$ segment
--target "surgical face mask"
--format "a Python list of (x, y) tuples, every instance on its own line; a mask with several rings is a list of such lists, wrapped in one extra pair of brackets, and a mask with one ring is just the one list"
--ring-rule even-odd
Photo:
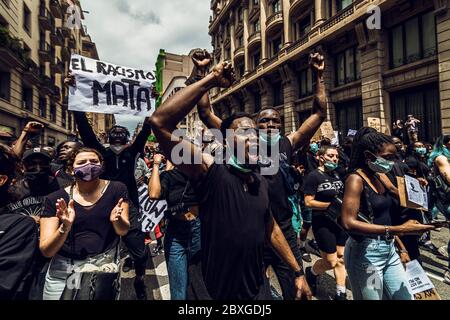
[(416, 153), (418, 153), (420, 155), (425, 155), (427, 153), (427, 149), (424, 147), (417, 147), (419, 148), (415, 148)]
[(278, 143), (281, 138), (281, 135), (278, 133), (274, 135), (269, 135), (265, 132), (264, 131), (260, 131), (259, 136), (261, 142), (266, 144), (270, 146), (272, 146)]
[(315, 154), (318, 152), (319, 148), (318, 144), (316, 143), (311, 143), (310, 146), (310, 150)]
[(110, 145), (110, 149), (117, 155), (121, 153), (126, 147), (126, 145)]
[(75, 177), (80, 179), (83, 181), (88, 182), (92, 181), (96, 179), (102, 174), (103, 170), (103, 165), (99, 164), (88, 163), (84, 165), (76, 168), (74, 168), (74, 175)]
[(338, 166), (338, 164), (333, 162), (327, 161), (324, 164), (324, 166), (327, 171), (331, 171), (335, 170)]
[(385, 160), (384, 158), (378, 157), (377, 157), (375, 161), (369, 161), (368, 164), (369, 169), (373, 171), (373, 172), (385, 174), (391, 171), (394, 165), (394, 162), (392, 161)]

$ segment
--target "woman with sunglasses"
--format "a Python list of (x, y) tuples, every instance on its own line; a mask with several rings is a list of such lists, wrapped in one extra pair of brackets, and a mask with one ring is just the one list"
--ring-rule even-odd
[(399, 245), (401, 254), (407, 257), (404, 247), (399, 240), (397, 236), (412, 234), (420, 234), (428, 230), (433, 230), (434, 226), (424, 225), (414, 220), (410, 220), (403, 224), (396, 226), (392, 226), (392, 216), (398, 213), (398, 191), (390, 182), (386, 175), (393, 168), (396, 148), (391, 138), (370, 128), (361, 128), (355, 136), (349, 168), (350, 173), (346, 180), (342, 211), (342, 223), (350, 235), (345, 247), (344, 259), (352, 289), (354, 300), (381, 300), (383, 296), (391, 300), (411, 300), (413, 296), (408, 292), (406, 273), (399, 255), (396, 250), (395, 244)]

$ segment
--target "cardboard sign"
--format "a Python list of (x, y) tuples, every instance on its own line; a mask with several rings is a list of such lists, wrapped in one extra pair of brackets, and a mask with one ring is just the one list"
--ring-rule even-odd
[(410, 293), (414, 296), (415, 300), (441, 300), (433, 284), (417, 260), (414, 260), (406, 264), (406, 269), (408, 285), (408, 289)]
[(138, 190), (141, 215), (139, 221), (141, 224), (141, 228), (142, 232), (153, 232), (156, 227), (162, 219), (167, 208), (167, 202), (164, 200), (150, 200), (148, 190), (148, 185), (144, 183), (140, 186)]
[[(406, 178), (400, 177), (396, 177), (399, 194), (400, 201), (400, 205), (406, 208), (417, 209), (425, 211), (428, 211), (428, 202), (426, 198), (426, 194), (425, 190), (421, 187), (422, 197), (421, 204), (414, 203), (419, 202), (418, 199), (421, 196), (416, 196), (417, 184), (414, 182), (415, 187), (413, 188), (411, 184), (412, 179), (416, 180), (420, 187), (420, 183), (414, 178), (408, 176), (408, 180), (409, 184), (405, 182)], [(408, 192), (408, 188), (410, 196), (408, 196)], [(416, 202), (412, 202), (412, 200)]]
[(381, 132), (381, 119), (379, 118), (372, 117), (368, 117), (367, 119), (368, 123), (368, 127), (373, 128), (379, 132)]
[(428, 208), (427, 197), (426, 191), (420, 184), (418, 180), (410, 176), (406, 175), (405, 176), (405, 184), (408, 201), (415, 204), (425, 208)]
[(155, 105), (151, 100), (151, 93), (152, 83), (155, 79), (154, 75), (150, 72), (132, 68), (119, 66), (105, 62), (84, 57), (80, 55), (72, 55), (71, 59), (70, 70), (75, 77), (76, 83), (76, 87), (70, 87), (68, 109), (72, 111), (76, 111), (111, 114), (125, 114), (139, 116), (149, 116), (155, 111)]

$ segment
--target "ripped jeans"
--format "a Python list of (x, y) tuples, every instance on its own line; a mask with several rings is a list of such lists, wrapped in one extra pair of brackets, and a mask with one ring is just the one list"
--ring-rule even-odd
[(395, 249), (394, 240), (390, 240), (366, 238), (359, 243), (350, 236), (346, 243), (344, 257), (345, 264), (352, 290), (354, 300), (381, 300), (384, 298), (390, 300), (412, 300), (413, 298), (409, 292), (407, 286), (407, 279), (406, 272)]

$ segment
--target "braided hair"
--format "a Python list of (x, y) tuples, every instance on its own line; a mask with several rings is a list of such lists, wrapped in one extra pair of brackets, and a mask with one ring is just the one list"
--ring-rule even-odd
[(356, 134), (353, 141), (351, 154), (349, 166), (349, 173), (353, 172), (360, 168), (364, 167), (366, 162), (366, 158), (364, 152), (368, 151), (374, 154), (378, 153), (382, 149), (383, 145), (388, 144), (393, 144), (392, 137), (386, 135), (379, 132), (372, 128), (366, 127), (361, 127)]

